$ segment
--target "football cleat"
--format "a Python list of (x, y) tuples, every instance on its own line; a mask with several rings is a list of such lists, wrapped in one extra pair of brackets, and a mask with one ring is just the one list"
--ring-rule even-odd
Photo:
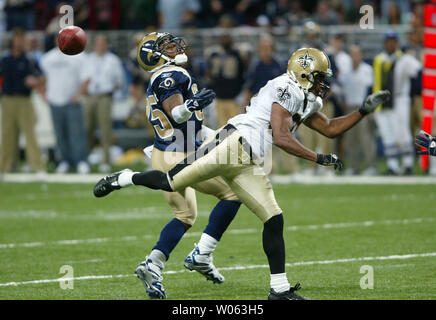
[(207, 280), (210, 280), (214, 283), (223, 283), (225, 280), (224, 276), (222, 276), (214, 265), (213, 260), (212, 253), (206, 254), (200, 254), (199, 247), (195, 244), (194, 248), (185, 259), (184, 264), (185, 268), (191, 271), (196, 271), (205, 276)]
[(299, 290), (301, 287), (299, 283), (298, 283), (293, 287), (292, 287), (287, 291), (281, 292), (279, 293), (275, 291), (272, 287), (268, 296), (268, 300), (311, 300), (295, 293), (295, 291)]
[(115, 190), (121, 189), (122, 188), (119, 184), (118, 179), (119, 175), (124, 172), (129, 172), (133, 171), (129, 169), (124, 169), (124, 170), (111, 174), (103, 178), (95, 185), (94, 189), (94, 193), (95, 197), (103, 197)]
[(151, 262), (153, 261), (146, 256), (146, 260), (138, 264), (135, 271), (136, 276), (140, 279), (143, 284), (145, 288), (147, 293), (151, 299), (166, 299), (167, 296), (162, 284), (163, 277), (162, 276), (162, 269), (156, 265)]

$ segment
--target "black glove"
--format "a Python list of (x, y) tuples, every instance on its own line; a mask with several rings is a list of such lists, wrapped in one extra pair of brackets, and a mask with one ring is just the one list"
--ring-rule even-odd
[(211, 104), (214, 99), (215, 99), (216, 95), (214, 91), (210, 89), (202, 89), (201, 91), (197, 92), (194, 96), (184, 102), (188, 110), (192, 112), (197, 111), (195, 110), (200, 110)]
[(436, 156), (436, 138), (431, 136), (431, 135), (426, 132), (422, 130), (421, 130), (417, 136), (415, 138), (415, 143), (419, 146), (424, 148), (428, 150), (422, 150), (418, 151), (418, 154)]
[(321, 165), (327, 166), (331, 166), (333, 165), (335, 170), (341, 171), (343, 168), (343, 162), (334, 154), (330, 154), (326, 155), (322, 154), (318, 154), (317, 157), (317, 163)]

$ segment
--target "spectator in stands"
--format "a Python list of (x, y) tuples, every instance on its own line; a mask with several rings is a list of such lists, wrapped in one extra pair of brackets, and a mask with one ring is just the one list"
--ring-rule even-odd
[(42, 173), (46, 170), (38, 146), (34, 128), (35, 127), (36, 117), (30, 98), (31, 90), (39, 85), (39, 74), (35, 62), (28, 58), (24, 53), (25, 35), (21, 30), (16, 30), (13, 34), (11, 42), (11, 52), (1, 59), (0, 69), (0, 73), (3, 78), (2, 99), (2, 127), (1, 135), (2, 147), (0, 161), (0, 173), (8, 172), (10, 171), (18, 151), (18, 142), (20, 131), (24, 134), (26, 142), (26, 158), (35, 173)]
[(34, 34), (28, 34), (26, 35), (25, 40), (25, 50), (28, 57), (29, 57), (39, 65), (41, 59), (43, 55), (43, 51), (40, 48), (40, 44), (38, 40)]
[(89, 9), (88, 0), (74, 0), (74, 6), (73, 4), (74, 10), (74, 24), (83, 28), (84, 29), (88, 29), (89, 27), (89, 16), (90, 14)]
[(410, 0), (382, 0), (381, 6), (382, 16), (381, 22), (385, 24), (394, 25), (404, 24), (409, 22), (409, 15), (411, 11)]
[(345, 74), (351, 70), (353, 62), (350, 56), (344, 49), (344, 34), (336, 34), (330, 39), (329, 44), (328, 54), (331, 54), (336, 66), (338, 70), (337, 75), (338, 79), (341, 79), (341, 74)]
[(338, 16), (334, 10), (332, 10), (328, 2), (329, 1), (322, 0), (318, 2), (316, 11), (313, 21), (320, 25), (333, 25), (340, 24), (340, 22), (338, 18)]
[(362, 17), (362, 14), (360, 13), (360, 9), (363, 5), (368, 3), (363, 3), (363, 0), (348, 0), (350, 1), (345, 1), (344, 5), (345, 5), (344, 19), (345, 23), (350, 24), (355, 24), (359, 22)]
[[(185, 51), (185, 53), (188, 57), (188, 62), (183, 67), (188, 71), (191, 76), (195, 78), (200, 88), (204, 88), (206, 80), (205, 81), (206, 74), (207, 64), (205, 60), (202, 55), (200, 55), (194, 54), (194, 52), (192, 48), (188, 46)], [(188, 40), (187, 43), (192, 43), (192, 42)]]
[[(417, 75), (421, 68), (421, 63), (410, 54), (405, 54), (399, 49), (398, 34), (392, 31), (388, 31), (384, 37), (384, 51), (375, 57), (373, 65), (374, 73), (374, 82), (373, 91), (375, 92), (386, 88), (392, 92), (392, 96), (391, 100), (382, 105), (380, 111), (375, 113), (375, 117), (376, 121), (384, 147), (384, 152), (387, 159), (388, 174), (393, 175), (397, 175), (402, 174), (409, 175), (413, 174), (414, 156), (413, 138), (410, 129), (411, 89), (411, 79)], [(402, 161), (402, 169), (400, 165), (399, 157)]]
[(196, 12), (197, 13), (200, 11), (201, 7), (199, 0), (158, 0), (157, 7), (159, 25), (161, 29), (166, 30), (170, 30), (179, 29), (183, 27), (188, 27), (193, 26)]
[(6, 1), (8, 0), (0, 0), (0, 48), (3, 48), (3, 44), (5, 32), (7, 28), (7, 24), (5, 11)]
[(294, 26), (301, 26), (306, 19), (308, 18), (308, 13), (302, 9), (301, 1), (291, 1), (291, 9), (288, 14), (287, 18), (288, 22), (289, 25)]
[(248, 70), (246, 78), (247, 79), (244, 85), (244, 106), (248, 105), (250, 100), (267, 82), (283, 73), (285, 69), (274, 55), (274, 45), (273, 38), (268, 35), (262, 35), (259, 41), (257, 50), (259, 58), (252, 62)]
[(143, 27), (156, 26), (157, 21), (156, 4), (156, 0), (121, 0), (121, 15), (122, 13), (121, 22), (121, 27), (124, 29), (145, 29)]
[(226, 124), (228, 119), (240, 113), (241, 111), (239, 106), (235, 100), (241, 91), (244, 81), (243, 76), (244, 72), (243, 63), (238, 51), (233, 48), (233, 38), (228, 34), (224, 34), (220, 40), (220, 47), (214, 52), (210, 56), (208, 60), (208, 72), (207, 77), (210, 83), (209, 87), (213, 89), (217, 96), (216, 101), (216, 105), (218, 121), (218, 125), (221, 126)]
[(127, 102), (127, 106), (129, 109), (129, 113), (126, 119), (125, 124), (127, 128), (137, 129), (138, 128), (145, 128), (147, 136), (150, 138), (154, 138), (154, 131), (148, 119), (148, 116), (146, 108), (146, 88), (145, 83), (142, 78), (135, 76), (132, 81), (129, 88), (129, 97)]
[(219, 23), (220, 18), (224, 16), (228, 16), (233, 10), (235, 6), (235, 0), (213, 0), (209, 1), (201, 1), (201, 9), (197, 15), (197, 19), (200, 27), (207, 28), (211, 28), (216, 27)]
[(35, 30), (35, 17), (34, 8), (36, 0), (16, 0), (12, 1), (8, 0), (5, 9), (7, 21), (7, 30), (11, 30), (19, 27), (28, 30)]
[(89, 8), (89, 28), (96, 30), (105, 30), (112, 29), (110, 30), (118, 29), (120, 24), (120, 0), (88, 0)]
[(124, 73), (121, 61), (118, 56), (108, 51), (108, 40), (105, 35), (100, 34), (96, 36), (94, 47), (94, 52), (90, 53), (88, 56), (86, 65), (90, 74), (90, 82), (87, 91), (88, 95), (85, 107), (85, 114), (88, 139), (88, 144), (91, 150), (95, 143), (95, 131), (97, 124), (100, 129), (100, 142), (104, 152), (103, 161), (99, 166), (99, 172), (110, 172), (110, 160), (109, 151), (112, 141), (112, 96), (115, 91), (123, 86), (125, 79)]
[(263, 11), (262, 0), (238, 0), (236, 4), (233, 15), (237, 25), (252, 25), (252, 26), (256, 25), (256, 19)]
[[(346, 174), (352, 175), (362, 173), (366, 175), (373, 175), (377, 173), (376, 166), (376, 155), (374, 122), (373, 117), (368, 116), (354, 127), (354, 130), (349, 130), (344, 134), (345, 150), (345, 157), (347, 165)], [(343, 90), (344, 100), (344, 113), (347, 114), (358, 109), (362, 105), (370, 90), (373, 84), (373, 72), (372, 67), (363, 61), (363, 56), (360, 46), (354, 45), (349, 50), (352, 62), (351, 68), (345, 71), (339, 79)]]
[(90, 172), (90, 168), (86, 160), (88, 151), (87, 146), (85, 126), (83, 111), (80, 102), (81, 98), (86, 92), (90, 80), (85, 58), (83, 53), (73, 56), (68, 56), (62, 53), (58, 48), (56, 42), (56, 47), (44, 54), (41, 60), (40, 66), (45, 78), (45, 97), (50, 106), (59, 155), (59, 164), (56, 170), (57, 173), (65, 173), (74, 167), (78, 173), (85, 174)]
[[(291, 9), (291, 4), (289, 0), (280, 0), (276, 1), (268, 1), (267, 5), (266, 6), (266, 13), (270, 21), (271, 25), (276, 26), (287, 26), (289, 23), (288, 18), (288, 14), (292, 12)], [(299, 0), (294, 2), (299, 3)]]

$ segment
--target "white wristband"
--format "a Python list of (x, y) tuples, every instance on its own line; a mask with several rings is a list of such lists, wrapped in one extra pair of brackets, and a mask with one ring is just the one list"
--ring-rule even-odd
[(185, 104), (184, 104), (177, 106), (172, 109), (171, 112), (173, 118), (178, 124), (185, 122), (191, 117), (192, 113), (192, 112), (188, 110)]

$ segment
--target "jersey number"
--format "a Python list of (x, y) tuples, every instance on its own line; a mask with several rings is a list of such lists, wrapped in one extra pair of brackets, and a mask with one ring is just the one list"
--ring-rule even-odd
[[(146, 108), (147, 116), (152, 123), (156, 133), (161, 139), (165, 139), (171, 137), (174, 133), (174, 129), (167, 116), (162, 110), (153, 108), (154, 105), (158, 105), (156, 99), (154, 95), (149, 95), (146, 100)], [(204, 115), (201, 109), (194, 112), (196, 117), (200, 121), (204, 119)], [(198, 92), (197, 84), (193, 84), (192, 88), (191, 88), (194, 95)], [(153, 124), (156, 122), (157, 120), (157, 124)]]
[[(146, 102), (146, 108), (147, 116), (150, 120), (156, 133), (161, 139), (165, 139), (171, 137), (174, 133), (174, 129), (170, 122), (165, 113), (158, 109), (156, 109), (151, 107), (157, 104), (156, 99), (153, 95), (147, 97)], [(156, 123), (158, 124), (153, 124)]]

